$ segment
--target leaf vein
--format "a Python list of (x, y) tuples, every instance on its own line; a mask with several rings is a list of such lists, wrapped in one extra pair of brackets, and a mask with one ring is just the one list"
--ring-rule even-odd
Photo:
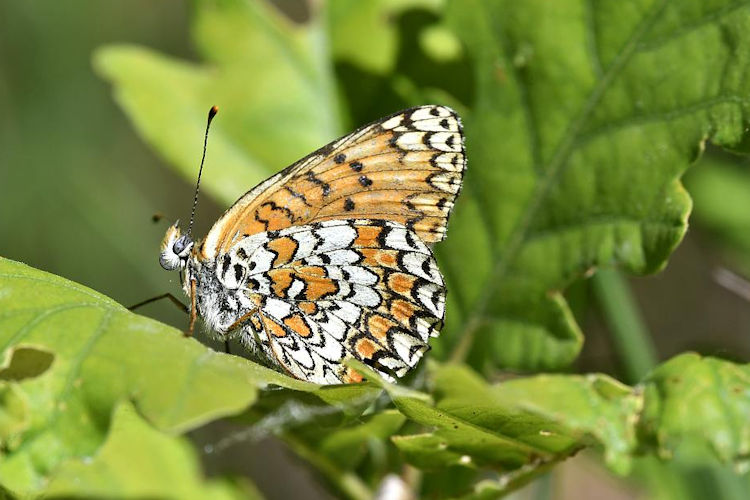
[(83, 287), (72, 286), (66, 283), (62, 283), (56, 280), (49, 280), (30, 276), (22, 274), (10, 274), (0, 273), (0, 278), (17, 279), (24, 279), (30, 281), (40, 282), (48, 285), (71, 290), (99, 300), (104, 304), (111, 305), (114, 309), (114, 305), (121, 306), (105, 296), (94, 293)]
[(598, 216), (594, 216), (562, 225), (541, 229), (527, 234), (524, 244), (537, 240), (556, 236), (562, 233), (586, 228), (587, 226), (612, 225), (623, 223), (632, 223), (640, 225), (657, 225), (667, 227), (679, 227), (679, 224), (673, 224), (668, 221), (651, 218), (643, 218), (635, 216), (608, 214), (603, 214)]
[(16, 344), (28, 334), (34, 327), (39, 325), (45, 320), (54, 315), (61, 312), (82, 307), (86, 307), (88, 304), (84, 305), (80, 304), (70, 305), (66, 305), (46, 310), (44, 313), (39, 315), (32, 319), (21, 328), (0, 348), (0, 352), (4, 352), (9, 347), (14, 344)]
[(485, 291), (477, 301), (472, 316), (466, 324), (460, 336), (469, 339), (465, 341), (469, 343), (478, 325), (479, 318), (484, 315), (492, 297), (507, 271), (509, 262), (513, 260), (521, 248), (530, 225), (550, 188), (566, 165), (566, 160), (576, 144), (577, 138), (587, 119), (591, 114), (612, 81), (633, 55), (640, 40), (651, 28), (658, 18), (666, 5), (666, 0), (661, 0), (641, 22), (611, 64), (584, 104), (577, 118), (571, 123), (556, 150), (543, 177), (533, 193), (525, 211), (512, 233), (505, 251), (498, 252), (495, 258), (495, 263), (490, 272)]
[(732, 103), (742, 105), (750, 104), (750, 99), (742, 97), (738, 95), (727, 95), (696, 102), (685, 106), (662, 112), (629, 116), (618, 121), (608, 123), (594, 129), (580, 136), (578, 140), (578, 146), (589, 142), (599, 136), (625, 129), (629, 127), (664, 121), (668, 121), (683, 117), (695, 112), (720, 104)]
[(649, 41), (640, 43), (637, 50), (640, 52), (652, 50), (666, 44), (692, 32), (704, 26), (720, 19), (743, 7), (750, 5), (750, 1), (746, 0), (742, 0), (726, 5), (700, 18), (689, 24), (681, 24), (679, 28), (668, 34)]
[(597, 47), (598, 47), (598, 39), (596, 25), (595, 6), (593, 0), (586, 0), (584, 7), (584, 24), (586, 28), (587, 48), (591, 62), (592, 68), (598, 80), (601, 79), (603, 75), (603, 70)]

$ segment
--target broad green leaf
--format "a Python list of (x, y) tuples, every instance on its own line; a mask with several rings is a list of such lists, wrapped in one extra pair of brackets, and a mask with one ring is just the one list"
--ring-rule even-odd
[(534, 369), (558, 368), (570, 362), (580, 350), (581, 335), (560, 292), (573, 281), (601, 266), (618, 266), (639, 275), (659, 270), (684, 234), (691, 203), (678, 178), (698, 155), (706, 139), (725, 146), (739, 142), (748, 117), (750, 82), (746, 77), (750, 55), (750, 7), (747, 2), (687, 0), (643, 0), (638, 2), (565, 0), (556, 2), (471, 0), (450, 2), (446, 19), (466, 46), (473, 61), (477, 86), (476, 99), (465, 121), (469, 168), (446, 242), (439, 247), (440, 261), (451, 291), (446, 339), (460, 346), (456, 359), (469, 354), (475, 364)]
[(327, 37), (323, 24), (323, 15), (315, 10), (309, 23), (296, 26), (265, 1), (251, 2), (236, 0), (200, 0), (195, 2), (193, 33), (198, 49), (208, 63), (202, 65), (177, 60), (145, 48), (119, 45), (101, 48), (94, 54), (94, 65), (99, 74), (113, 83), (116, 100), (128, 115), (141, 135), (188, 179), (196, 178), (207, 111), (214, 104), (221, 109), (212, 127), (206, 173), (203, 181), (207, 192), (226, 203), (232, 202), (259, 181), (338, 136), (340, 132), (338, 103), (333, 82)]
[(129, 403), (122, 403), (116, 407), (107, 439), (95, 456), (66, 462), (52, 478), (44, 493), (46, 497), (128, 498), (195, 499), (247, 499), (262, 498), (249, 485), (241, 490), (224, 481), (203, 481), (198, 459), (186, 440), (169, 436), (152, 428)]
[[(123, 399), (130, 399), (145, 419), (158, 429), (167, 432), (183, 432), (215, 419), (238, 413), (256, 401), (259, 388), (277, 386), (285, 388), (287, 400), (301, 393), (323, 405), (328, 404), (342, 408), (357, 400), (363, 407), (366, 399), (377, 396), (378, 390), (366, 384), (326, 387), (295, 380), (244, 359), (215, 352), (192, 339), (186, 339), (175, 329), (130, 312), (110, 299), (82, 286), (9, 260), (0, 259), (0, 361), (2, 405), (0, 431), (6, 446), (0, 450), (0, 483), (14, 493), (29, 494), (37, 491), (64, 461), (93, 455), (107, 436), (114, 407)], [(41, 362), (52, 354), (52, 362)]]

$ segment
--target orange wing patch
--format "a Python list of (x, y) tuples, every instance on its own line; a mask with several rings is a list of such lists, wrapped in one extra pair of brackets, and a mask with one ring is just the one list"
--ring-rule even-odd
[(399, 325), (388, 318), (378, 314), (372, 314), (367, 321), (367, 326), (370, 333), (379, 341), (387, 345), (387, 335), (390, 329)]
[(273, 267), (278, 267), (291, 262), (294, 255), (298, 247), (298, 243), (293, 238), (287, 237), (280, 238), (277, 238), (272, 240), (268, 243), (267, 248), (277, 254), (276, 258), (273, 263)]
[(281, 338), (286, 336), (287, 334), (286, 330), (282, 326), (275, 322), (267, 319), (265, 322), (264, 320), (266, 331), (275, 337)]
[(379, 346), (367, 338), (362, 338), (364, 339), (359, 339), (355, 345), (355, 349), (360, 358), (365, 360), (372, 359), (375, 353), (381, 350)]
[(342, 376), (342, 383), (358, 383), (364, 380), (363, 376), (355, 370), (347, 367), (344, 372)]
[(271, 288), (274, 294), (278, 297), (285, 298), (295, 276), (295, 272), (291, 269), (285, 268), (277, 269), (269, 272), (269, 277), (271, 280)]
[(390, 305), (390, 315), (402, 322), (408, 324), (411, 319), (415, 313), (415, 309), (413, 305), (409, 302), (405, 300), (398, 299), (392, 301)]
[(308, 337), (312, 335), (312, 332), (302, 316), (298, 315), (293, 315), (284, 319), (284, 324), (294, 331), (299, 335), (303, 337)]
[(308, 315), (315, 315), (318, 311), (318, 306), (313, 302), (304, 301), (306, 302), (300, 302), (296, 305), (302, 312)]
[(383, 250), (375, 248), (361, 248), (360, 253), (363, 257), (363, 264), (366, 266), (387, 268), (390, 269), (398, 269), (397, 262), (398, 251), (394, 250)]
[(361, 226), (356, 228), (357, 236), (352, 246), (359, 247), (381, 247), (378, 243), (378, 239), (382, 232), (382, 228), (378, 226)]
[(388, 276), (388, 285), (391, 290), (401, 295), (410, 296), (414, 288), (416, 277), (412, 275), (401, 273), (394, 273)]
[(268, 274), (271, 289), (278, 298), (311, 301), (321, 300), (327, 296), (337, 293), (339, 289), (335, 281), (326, 277), (324, 268), (314, 266), (307, 266), (305, 267), (289, 267), (272, 269)]

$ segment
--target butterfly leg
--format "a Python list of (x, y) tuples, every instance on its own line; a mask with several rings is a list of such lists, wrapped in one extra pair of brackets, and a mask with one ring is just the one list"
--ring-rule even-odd
[(253, 314), (257, 312), (258, 308), (255, 308), (243, 315), (227, 328), (227, 333), (241, 326), (247, 321), (248, 321)]
[[(258, 311), (256, 307), (250, 311), (242, 316), (231, 325), (227, 330), (227, 333), (241, 326), (248, 320), (250, 319), (251, 315)], [(230, 346), (228, 338), (224, 343), (225, 349), (225, 353), (230, 354)]]
[(186, 337), (190, 337), (193, 335), (195, 323), (197, 317), (196, 296), (196, 281), (191, 278), (190, 291), (191, 304), (190, 311), (190, 317), (188, 330), (182, 334)]
[(170, 293), (166, 293), (164, 294), (150, 298), (129, 307), (128, 306), (128, 310), (133, 311), (143, 306), (156, 301), (161, 300), (166, 298), (183, 312), (187, 313), (189, 312), (188, 307)]
[[(241, 316), (238, 320), (233, 323), (227, 328), (227, 332), (230, 332), (236, 328), (240, 326), (252, 316), (258, 309), (253, 309), (248, 313)], [(229, 350), (229, 339), (227, 338), (224, 342), (224, 352), (228, 354), (233, 354)]]

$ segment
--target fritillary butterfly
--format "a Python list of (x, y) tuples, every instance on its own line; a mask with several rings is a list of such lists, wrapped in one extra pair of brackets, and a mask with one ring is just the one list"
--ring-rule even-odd
[(388, 378), (402, 376), (414, 367), (427, 349), (429, 338), (437, 336), (443, 324), (446, 289), (429, 245), (445, 238), (447, 221), (461, 187), (466, 162), (461, 122), (454, 111), (444, 106), (428, 105), (405, 110), (366, 125), (314, 152), (256, 186), (244, 195), (215, 223), (204, 240), (195, 242), (175, 224), (169, 228), (161, 245), (160, 263), (166, 270), (181, 270), (184, 290), (191, 300), (191, 329), (197, 314), (220, 339), (238, 336), (260, 360), (295, 377), (321, 384), (359, 382), (362, 376), (341, 362), (349, 357), (359, 360)]

